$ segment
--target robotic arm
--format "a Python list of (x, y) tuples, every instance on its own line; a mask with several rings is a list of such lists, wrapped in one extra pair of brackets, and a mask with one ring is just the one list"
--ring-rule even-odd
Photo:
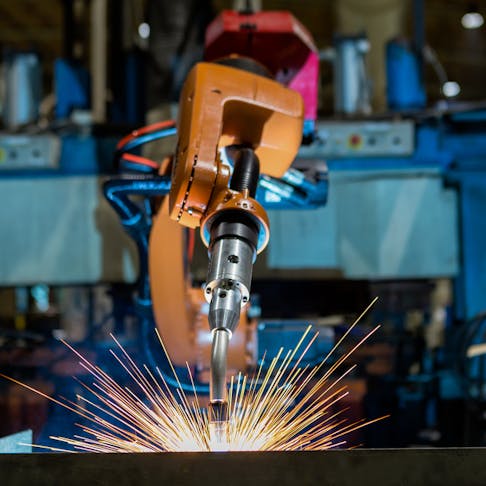
[[(235, 330), (249, 299), (253, 265), (257, 256), (266, 246), (270, 236), (268, 219), (265, 211), (255, 198), (258, 183), (259, 198), (271, 207), (311, 208), (321, 206), (326, 200), (327, 181), (318, 170), (309, 180), (301, 170), (290, 169), (302, 140), (312, 138), (316, 116), (319, 57), (310, 34), (289, 12), (253, 12), (247, 9), (241, 12), (223, 11), (206, 30), (205, 57), (215, 62), (198, 63), (189, 73), (181, 94), (177, 127), (168, 122), (137, 130), (119, 144), (117, 158), (131, 169), (147, 174), (141, 177), (114, 179), (105, 183), (105, 194), (120, 216), (122, 223), (139, 247), (142, 265), (138, 303), (153, 314), (175, 364), (180, 366), (187, 362), (194, 366), (204, 364), (207, 350), (210, 358), (210, 421), (217, 440), (224, 433), (227, 417), (226, 372), (228, 355), (233, 366), (245, 366), (251, 331)], [(201, 238), (208, 248), (209, 263), (204, 297), (200, 289), (193, 289), (187, 276), (183, 248), (185, 244), (183, 227), (201, 228)], [(133, 149), (156, 138), (172, 135), (177, 131), (178, 140), (170, 177), (164, 169), (168, 167), (129, 152)], [(210, 304), (208, 318), (212, 342), (211, 352), (206, 348), (205, 333), (200, 332), (205, 320), (200, 311), (203, 298)], [(152, 206), (132, 204), (130, 195), (152, 199), (155, 206), (168, 193), (152, 218), (144, 208)]]
[[(260, 64), (247, 58), (232, 57), (219, 63), (201, 63), (196, 65), (188, 76), (181, 95), (178, 128), (178, 143), (173, 167), (171, 190), (169, 194), (169, 209), (171, 218), (188, 227), (201, 226), (201, 238), (208, 248), (209, 260), (205, 297), (209, 304), (208, 320), (212, 333), (210, 384), (211, 422), (226, 422), (226, 371), (227, 351), (230, 339), (239, 322), (241, 310), (249, 301), (253, 265), (257, 256), (267, 245), (270, 234), (267, 214), (255, 197), (260, 172), (275, 177), (282, 177), (295, 158), (301, 142), (304, 113), (302, 98), (298, 93), (271, 79)], [(232, 167), (223, 162), (221, 151), (226, 149), (233, 161)]]

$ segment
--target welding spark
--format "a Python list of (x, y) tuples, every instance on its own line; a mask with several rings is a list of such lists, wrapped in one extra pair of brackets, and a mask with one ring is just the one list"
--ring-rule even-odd
[[(346, 408), (339, 408), (340, 401), (349, 393), (343, 379), (355, 369), (355, 364), (341, 369), (352, 353), (377, 331), (377, 326), (325, 370), (326, 364), (355, 326), (374, 303), (376, 298), (350, 327), (320, 364), (312, 367), (302, 365), (303, 358), (319, 333), (310, 336), (311, 330), (309, 326), (294, 349), (286, 352), (282, 348), (265, 371), (263, 361), (253, 377), (239, 374), (231, 379), (228, 394), (229, 422), (224, 425), (209, 423), (207, 409), (201, 408), (189, 367), (193, 390), (192, 394), (184, 392), (174, 367), (169, 365), (179, 386), (174, 392), (169, 386), (158, 368), (152, 371), (146, 366), (139, 368), (117, 339), (112, 336), (118, 348), (117, 352), (110, 350), (113, 356), (138, 388), (138, 393), (120, 385), (99, 367), (91, 363), (67, 343), (63, 342), (80, 360), (80, 365), (94, 378), (90, 385), (78, 380), (89, 396), (76, 395), (77, 401), (53, 398), (25, 384), (1, 374), (0, 375), (66, 408), (84, 418), (89, 425), (78, 424), (82, 434), (71, 437), (50, 437), (63, 444), (61, 448), (41, 446), (52, 451), (75, 452), (154, 452), (247, 450), (324, 450), (344, 445), (347, 434), (384, 418), (357, 421), (349, 423), (345, 417)], [(165, 354), (169, 357), (160, 335), (156, 332)], [(220, 426), (225, 427), (224, 431), (214, 429)]]

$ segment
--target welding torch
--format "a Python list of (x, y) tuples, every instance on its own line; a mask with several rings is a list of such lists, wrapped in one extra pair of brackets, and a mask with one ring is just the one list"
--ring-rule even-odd
[[(227, 356), (229, 341), (239, 322), (241, 309), (249, 302), (253, 264), (256, 258), (259, 235), (259, 223), (245, 207), (249, 202), (238, 207), (227, 209), (219, 212), (210, 223), (209, 262), (205, 295), (209, 305), (208, 320), (212, 335), (210, 386), (210, 422), (214, 423), (227, 422), (226, 378)], [(248, 202), (255, 197), (258, 182), (260, 166), (258, 158), (252, 148), (240, 148), (234, 151), (234, 167), (230, 185), (231, 190), (243, 195)]]

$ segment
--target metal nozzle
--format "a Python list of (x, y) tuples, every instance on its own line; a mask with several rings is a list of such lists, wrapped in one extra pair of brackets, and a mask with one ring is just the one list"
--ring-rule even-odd
[(208, 411), (209, 417), (209, 422), (212, 423), (223, 422), (227, 422), (229, 418), (228, 405), (226, 401), (215, 400), (210, 402)]
[(229, 436), (228, 438), (229, 427), (228, 404), (224, 401), (211, 401), (208, 408), (209, 420), (210, 447), (212, 451), (226, 451), (229, 447)]
[(209, 301), (208, 321), (213, 334), (211, 358), (210, 391), (210, 400), (226, 400), (226, 370), (227, 352), (229, 341), (239, 322), (241, 309), (248, 301), (254, 250), (253, 246), (244, 240), (236, 238), (222, 238), (211, 244), (211, 256), (208, 274), (208, 284), (206, 288), (206, 297)]
[(226, 380), (227, 352), (230, 336), (230, 332), (224, 329), (216, 329), (213, 333), (212, 349), (211, 354), (210, 394), (210, 399), (211, 403), (215, 403), (226, 402)]

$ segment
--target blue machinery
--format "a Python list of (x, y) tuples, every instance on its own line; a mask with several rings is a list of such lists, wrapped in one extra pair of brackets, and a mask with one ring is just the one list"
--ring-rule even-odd
[[(441, 177), (443, 186), (453, 188), (457, 193), (459, 221), (458, 233), (460, 265), (455, 284), (455, 318), (468, 319), (486, 310), (486, 111), (464, 111), (455, 113), (435, 114), (417, 119), (414, 126), (415, 130), (402, 136), (401, 141), (391, 129), (392, 142), (402, 147), (396, 149), (390, 148), (384, 137), (379, 138), (360, 128), (370, 122), (342, 122), (343, 128), (350, 124), (354, 129), (352, 134), (344, 130), (345, 139), (340, 141), (348, 146), (340, 153), (334, 148), (325, 147), (320, 134), (326, 131), (326, 122), (319, 125), (318, 138), (314, 144), (303, 148), (295, 166), (306, 166), (308, 170), (290, 169), (280, 181), (265, 176), (261, 177), (257, 196), (267, 209), (313, 209), (326, 204), (328, 185), (326, 170), (316, 164), (325, 160), (330, 174), (351, 172), (363, 175), (377, 171), (393, 175), (395, 171), (405, 171), (413, 177), (431, 173)], [(140, 247), (144, 245), (140, 235), (150, 230), (148, 219), (143, 219), (144, 207), (131, 202), (129, 196), (138, 195), (149, 197), (166, 194), (170, 187), (170, 179), (152, 175), (116, 177), (105, 184), (105, 194), (119, 215), (124, 226)], [(394, 124), (394, 122), (376, 122), (371, 122), (375, 128)], [(159, 137), (173, 135), (175, 130), (162, 132)], [(397, 133), (405, 133), (408, 125), (400, 126)], [(400, 278), (400, 272), (390, 277)], [(145, 137), (142, 143), (151, 141)], [(429, 210), (425, 206), (421, 211)], [(368, 151), (366, 146), (373, 146)]]
[[(317, 137), (312, 145), (303, 147), (295, 165), (280, 181), (262, 175), (257, 196), (267, 209), (313, 209), (324, 205), (328, 198), (328, 175), (321, 162), (326, 161), (331, 181), (329, 190), (332, 197), (334, 174), (360, 174), (360, 180), (366, 180), (367, 174), (387, 174), (392, 180), (395, 174), (406, 173), (414, 182), (431, 175), (445, 188), (455, 194), (454, 202), (456, 215), (444, 206), (442, 215), (440, 203), (434, 210), (425, 198), (417, 211), (434, 213), (425, 222), (448, 227), (448, 234), (454, 234), (460, 246), (449, 253), (458, 261), (450, 263), (442, 276), (440, 267), (436, 274), (422, 277), (454, 277), (455, 297), (451, 321), (464, 322), (462, 347), (482, 339), (480, 335), (486, 303), (486, 112), (467, 110), (462, 112), (436, 113), (396, 122), (385, 121), (319, 122)], [(150, 205), (147, 201), (153, 196), (166, 194), (170, 187), (170, 178), (153, 175), (125, 176), (109, 180), (104, 187), (105, 195), (118, 214), (126, 230), (138, 244), (141, 272), (138, 284), (138, 307), (145, 323), (150, 323), (151, 305), (147, 266), (147, 244), (150, 231)], [(441, 377), (442, 396), (461, 396), (460, 386), (449, 374)], [(396, 280), (410, 277), (404, 269), (397, 267), (396, 274), (387, 274), (389, 279)], [(147, 200), (141, 205), (133, 203), (129, 197), (133, 195), (144, 196)], [(412, 190), (407, 204), (417, 207)], [(165, 137), (174, 134), (174, 129), (158, 134)], [(422, 376), (426, 383), (434, 379), (431, 374)], [(478, 378), (478, 367), (473, 367), (472, 375)], [(431, 244), (440, 243), (440, 230), (439, 235)], [(144, 336), (153, 325), (145, 326)], [(436, 420), (433, 411), (429, 423)], [(435, 256), (429, 253), (426, 257), (433, 260)], [(354, 191), (360, 192), (360, 186), (356, 185)], [(359, 244), (368, 245), (365, 238)], [(407, 394), (401, 398), (406, 400), (411, 398)]]
[[(363, 172), (377, 170), (393, 171), (403, 169), (420, 175), (425, 170), (435, 170), (442, 178), (444, 186), (450, 186), (456, 189), (458, 198), (459, 226), (456, 230), (459, 236), (459, 272), (455, 281), (455, 317), (464, 321), (486, 310), (486, 115), (485, 111), (465, 111), (417, 119), (415, 127), (415, 146), (411, 156), (328, 158), (327, 163), (330, 173), (334, 171), (359, 171)], [(427, 211), (427, 206), (420, 210)]]

